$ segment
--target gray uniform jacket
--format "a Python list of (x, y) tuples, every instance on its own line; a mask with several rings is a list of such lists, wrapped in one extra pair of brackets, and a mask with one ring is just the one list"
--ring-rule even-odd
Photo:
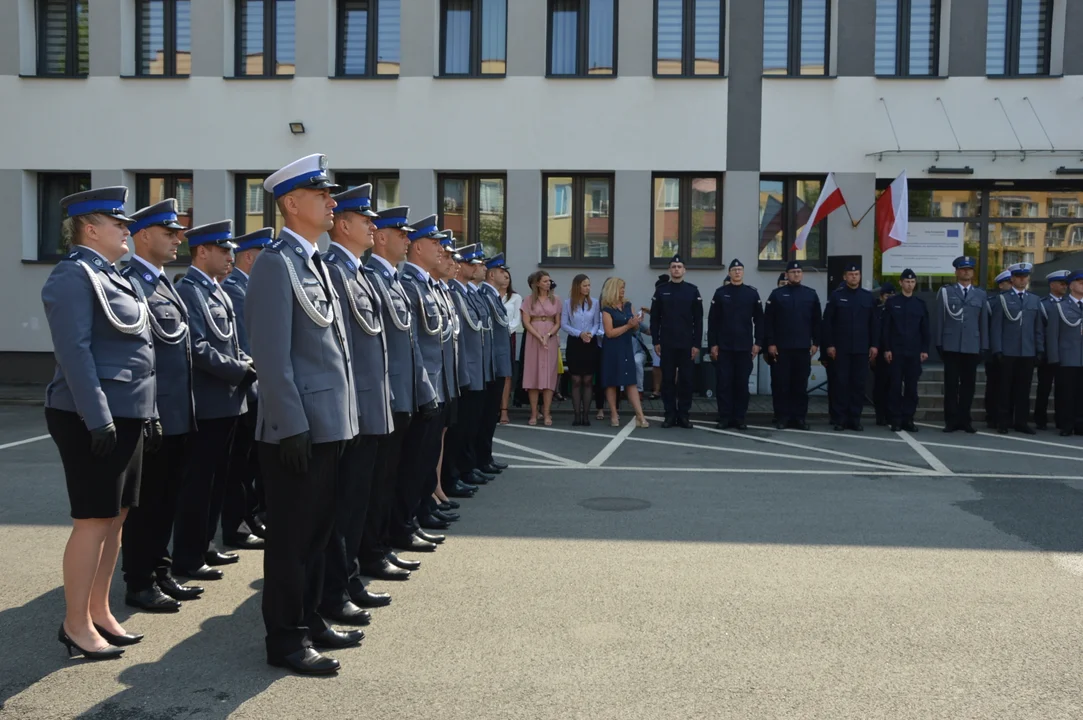
[[(233, 306), (238, 339), (241, 349), (246, 355), (251, 356), (251, 349), (244, 320), (245, 312), (245, 302), (248, 284), (248, 276), (235, 267), (221, 285), (222, 289), (229, 298)], [(250, 406), (258, 397), (258, 379), (246, 391), (246, 399)]]
[(488, 304), (479, 291), (473, 284), (467, 284), (468, 292), (468, 298), (473, 304), (482, 320), (484, 331), (482, 335), (482, 348), (483, 376), (486, 384), (495, 380), (494, 365), (493, 330), (494, 322)]
[(1044, 351), (1045, 320), (1041, 302), (1038, 296), (1030, 293), (1024, 293), (1021, 297), (1014, 289), (994, 296), (989, 299), (990, 317), (990, 350), (994, 353), (1001, 353), (1009, 357), (1036, 357), (1038, 353)]
[(384, 334), (386, 335), (389, 361), (389, 378), (391, 389), (393, 411), (411, 413), (435, 399), (437, 395), (426, 373), (418, 340), (416, 322), (401, 283), (374, 255), (366, 264), (373, 272), (370, 277), (382, 301)]
[(486, 301), (492, 320), (493, 354), (494, 372), (496, 378), (502, 378), (511, 377), (512, 371), (511, 346), (510, 342), (509, 323), (505, 306), (497, 291), (487, 284), (483, 284), (479, 291), (482, 297)]
[(982, 290), (972, 285), (964, 300), (963, 292), (956, 283), (941, 288), (936, 297), (936, 306), (934, 317), (935, 328), (933, 333), (934, 345), (947, 352), (955, 352), (969, 354), (978, 354), (989, 349), (989, 342), (987, 294)]
[(190, 337), (188, 329), (188, 310), (164, 273), (155, 279), (156, 270), (134, 255), (121, 273), (142, 291), (151, 312), (149, 320), (153, 336), (157, 383), (156, 400), (163, 435), (170, 436), (187, 434), (196, 430)]
[(1051, 364), (1059, 364), (1065, 367), (1083, 367), (1083, 311), (1076, 300), (1069, 295), (1058, 303), (1051, 304), (1048, 309), (1048, 325), (1046, 336), (1047, 362)]
[(421, 357), (430, 382), (435, 390), (437, 402), (446, 403), (451, 396), (448, 384), (449, 378), (444, 376), (443, 335), (443, 319), (430, 280), (425, 277), (424, 271), (411, 263), (406, 263), (400, 275), (400, 279), (414, 317), (417, 322), (416, 335), (421, 352)]
[(243, 353), (238, 342), (235, 318), (231, 303), (223, 291), (193, 267), (178, 285), (177, 289), (189, 313), (189, 326), (193, 363), (193, 384), (197, 419), (209, 419), (235, 417), (247, 412), (246, 394), (238, 388), (246, 373), (249, 357)]
[(322, 256), (338, 298), (338, 305), (350, 343), (360, 435), (388, 435), (393, 430), (386, 336), (381, 323), (381, 301), (372, 283), (372, 271), (360, 266), (333, 243), (328, 252)]
[(485, 389), (483, 354), (484, 322), (468, 293), (459, 282), (455, 281), (451, 285), (451, 292), (461, 319), (459, 342), (460, 360), (459, 374), (460, 388), (472, 391), (480, 391)]
[(461, 321), (455, 307), (449, 291), (444, 285), (438, 283), (434, 291), (443, 320), (444, 328), (441, 339), (442, 347), (444, 373), (451, 400), (460, 396), (458, 368), (458, 359), (459, 349), (458, 342)]
[(358, 434), (357, 407), (348, 337), (330, 280), (322, 264), (318, 269), (299, 238), (284, 229), (278, 239), (259, 254), (250, 274), (246, 303), (246, 321), (256, 370), (262, 380), (255, 432), (255, 440), (273, 444), (307, 431), (313, 444), (351, 440)]
[[(96, 252), (83, 246), (75, 246), (72, 252), (52, 270), (40, 293), (52, 337), (57, 365), (53, 379), (46, 389), (46, 407), (78, 413), (90, 431), (105, 426), (115, 418), (152, 419), (157, 417), (154, 346), (145, 306), (132, 286)], [(103, 293), (98, 297), (92, 275)], [(103, 309), (102, 297), (109, 310)]]

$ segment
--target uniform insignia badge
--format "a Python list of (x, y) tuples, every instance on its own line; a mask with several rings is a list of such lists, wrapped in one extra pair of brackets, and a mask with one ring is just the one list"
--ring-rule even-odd
[(225, 280), (225, 284), (232, 284), (230, 285), (236, 284), (237, 280), (234, 278), (230, 277)]
[(327, 255), (326, 260), (329, 262), (334, 262), (334, 261), (336, 257), (335, 253), (332, 252)]
[(74, 259), (80, 256), (80, 255), (79, 251), (72, 251), (68, 256), (69, 259)]
[(94, 265), (100, 268), (104, 267), (104, 265), (103, 261), (99, 258), (94, 256), (93, 261)]
[(209, 282), (206, 280), (200, 280), (201, 284), (205, 287), (209, 287)]
[(296, 254), (301, 255), (305, 254), (302, 248), (298, 246), (294, 246), (294, 250)]
[(352, 262), (351, 261), (347, 261), (347, 265), (348, 269), (352, 272), (356, 272), (356, 268)]
[(386, 278), (390, 278), (390, 274), (387, 270), (383, 270), (383, 276)]
[(143, 275), (143, 279), (148, 283), (153, 284), (153, 278), (151, 274), (150, 273), (146, 273)]

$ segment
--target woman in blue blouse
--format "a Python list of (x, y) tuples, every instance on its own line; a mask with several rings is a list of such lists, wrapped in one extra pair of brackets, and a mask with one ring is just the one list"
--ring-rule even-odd
[(599, 306), (590, 296), (591, 283), (588, 275), (580, 274), (573, 279), (569, 301), (563, 305), (561, 330), (568, 335), (565, 356), (572, 383), (572, 394), (574, 417), (573, 426), (589, 425), (588, 412), (589, 401), (592, 396), (593, 375), (597, 371), (599, 353), (597, 337), (601, 335), (602, 329)]
[(638, 428), (650, 427), (644, 416), (638, 391), (633, 334), (640, 324), (641, 316), (633, 312), (631, 303), (625, 301), (625, 282), (619, 278), (613, 277), (606, 280), (601, 295), (602, 317), (604, 340), (602, 346), (601, 377), (611, 415), (611, 425), (617, 427), (620, 423), (617, 413), (618, 389), (623, 389), (636, 414)]

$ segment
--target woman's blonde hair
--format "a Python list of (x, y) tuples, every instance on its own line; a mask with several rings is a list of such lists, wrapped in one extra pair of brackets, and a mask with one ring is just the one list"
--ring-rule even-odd
[(98, 214), (89, 214), (66, 218), (62, 221), (60, 230), (61, 238), (61, 247), (69, 251), (73, 245), (78, 244), (82, 237), (83, 228), (87, 225), (100, 223), (102, 217)]
[(601, 307), (609, 307), (620, 308), (620, 291), (626, 282), (622, 279), (616, 276), (607, 278), (603, 286), (601, 294)]

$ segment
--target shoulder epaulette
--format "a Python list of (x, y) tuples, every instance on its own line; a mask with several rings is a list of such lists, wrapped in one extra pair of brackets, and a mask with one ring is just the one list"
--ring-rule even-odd
[(234, 285), (237, 283), (237, 279), (233, 277), (229, 277), (224, 280), (224, 284)]

